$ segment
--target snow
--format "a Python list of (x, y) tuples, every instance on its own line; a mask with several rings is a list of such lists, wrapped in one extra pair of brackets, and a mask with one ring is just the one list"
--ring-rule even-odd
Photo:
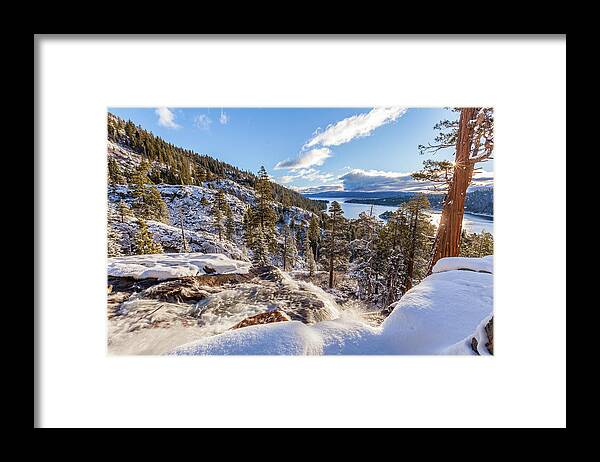
[[(167, 252), (175, 252), (182, 249), (182, 235), (180, 225), (180, 217), (182, 218), (187, 248), (193, 252), (212, 253), (222, 253), (233, 259), (248, 260), (248, 253), (243, 243), (241, 225), (245, 208), (254, 204), (256, 199), (253, 190), (226, 178), (204, 183), (204, 186), (180, 185), (155, 185), (168, 208), (170, 224), (147, 220), (149, 230), (152, 234), (155, 241), (161, 245)], [(129, 253), (132, 246), (132, 240), (137, 228), (136, 220), (132, 216), (124, 217), (122, 224), (117, 205), (122, 200), (131, 208), (133, 200), (130, 188), (126, 185), (117, 185), (109, 188), (109, 229), (121, 236), (120, 242), (123, 252)], [(211, 211), (212, 203), (219, 189), (225, 191), (225, 199), (232, 212), (235, 224), (234, 236), (231, 240), (224, 238), (219, 241)], [(306, 228), (311, 217), (310, 213), (298, 207), (290, 207), (285, 217), (288, 222), (293, 218), (297, 224)], [(278, 234), (276, 240), (281, 243), (282, 237)], [(278, 233), (282, 230), (279, 223), (276, 228)], [(206, 205), (200, 203), (204, 197)]]
[(323, 347), (321, 337), (313, 329), (299, 321), (290, 321), (250, 326), (226, 332), (217, 336), (204, 338), (198, 341), (177, 348), (171, 353), (177, 355), (303, 355), (320, 354)]
[(389, 354), (444, 354), (447, 348), (467, 338), (471, 338), (483, 319), (492, 314), (493, 296), (493, 276), (487, 273), (457, 270), (451, 270), (430, 275), (403, 296), (382, 325), (382, 334), (388, 341)]
[[(394, 309), (380, 327), (374, 327), (354, 318), (342, 316), (337, 319), (306, 325), (295, 321), (246, 327), (211, 337), (203, 338), (174, 349), (169, 354), (182, 355), (266, 355), (278, 354), (301, 355), (305, 354), (374, 355), (413, 355), (474, 354), (469, 345), (472, 337), (476, 337), (480, 345), (485, 344), (485, 325), (492, 315), (493, 305), (493, 281), (491, 256), (481, 259), (462, 259), (458, 262), (442, 262), (439, 269), (405, 294), (395, 305)], [(458, 264), (465, 269), (449, 269)], [(483, 266), (491, 272), (481, 272)], [(483, 346), (479, 353), (485, 354)]]
[(449, 257), (439, 259), (434, 266), (432, 272), (435, 273), (454, 270), (467, 270), (479, 272), (493, 273), (493, 256), (490, 255), (479, 258)]
[(483, 319), (475, 331), (474, 334), (447, 348), (444, 353), (450, 355), (476, 355), (472, 348), (472, 338), (474, 337), (477, 341), (477, 350), (480, 356), (489, 356), (491, 355), (485, 346), (487, 342), (487, 335), (485, 332), (485, 327), (491, 319), (493, 315), (490, 315)]
[(153, 278), (161, 280), (215, 273), (220, 274), (247, 274), (251, 266), (249, 262), (234, 260), (222, 254), (196, 253), (168, 253), (164, 254), (135, 255), (108, 258), (108, 276), (119, 277), (131, 277), (137, 279)]

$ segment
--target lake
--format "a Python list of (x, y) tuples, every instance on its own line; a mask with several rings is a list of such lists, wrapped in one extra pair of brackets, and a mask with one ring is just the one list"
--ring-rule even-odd
[[(395, 211), (398, 207), (366, 204), (350, 203), (345, 202), (348, 198), (342, 197), (330, 198), (314, 197), (307, 195), (309, 198), (327, 201), (329, 208), (329, 204), (333, 199), (339, 202), (344, 212), (344, 216), (349, 219), (356, 219), (361, 212), (369, 213), (373, 206), (373, 215), (378, 216), (387, 211)], [(476, 232), (480, 234), (483, 230), (493, 234), (493, 217), (484, 216), (465, 213), (463, 219), (463, 229), (470, 233)], [(439, 223), (441, 215), (441, 211), (435, 211), (431, 210), (426, 212), (431, 218), (436, 227)]]

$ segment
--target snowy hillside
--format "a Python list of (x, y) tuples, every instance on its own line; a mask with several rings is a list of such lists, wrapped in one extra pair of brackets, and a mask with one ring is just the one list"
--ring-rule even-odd
[[(160, 185), (156, 186), (167, 206), (171, 225), (152, 220), (147, 223), (155, 241), (161, 244), (165, 252), (179, 252), (182, 247), (182, 235), (180, 225), (182, 221), (188, 249), (193, 252), (214, 253), (222, 253), (229, 257), (236, 259), (247, 260), (248, 256), (242, 242), (242, 232), (241, 225), (245, 208), (255, 203), (254, 191), (230, 180), (222, 179), (204, 183), (204, 186)], [(132, 190), (126, 185), (116, 185), (110, 189), (108, 194), (109, 206), (109, 226), (119, 233), (121, 246), (126, 253), (131, 246), (137, 227), (136, 220), (129, 216), (121, 217), (117, 208), (122, 199), (130, 208), (133, 202)], [(235, 223), (235, 232), (231, 241), (224, 238), (219, 241), (213, 218), (210, 212), (212, 204), (219, 190), (224, 191), (225, 199), (231, 209)], [(296, 223), (306, 227), (310, 219), (310, 212), (296, 207), (290, 207), (284, 218), (288, 223), (293, 218)], [(275, 228), (278, 232), (281, 228), (281, 223)]]
[[(440, 265), (444, 271), (433, 273), (404, 295), (380, 327), (374, 327), (353, 318), (340, 318), (308, 325), (295, 321), (280, 322), (246, 327), (196, 341), (176, 348), (170, 353), (177, 355), (212, 355), (331, 354), (360, 355), (419, 354), (433, 355), (448, 354), (490, 354), (485, 347), (484, 329), (492, 315), (493, 306), (492, 273), (481, 272), (481, 268), (491, 269), (492, 256), (481, 259), (461, 259), (460, 269), (452, 269), (452, 265)], [(474, 336), (477, 340), (477, 353), (472, 348)]]

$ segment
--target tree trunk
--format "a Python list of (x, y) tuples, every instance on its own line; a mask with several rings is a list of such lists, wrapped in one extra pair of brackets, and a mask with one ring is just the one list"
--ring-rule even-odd
[(414, 263), (416, 244), (417, 227), (418, 223), (419, 213), (419, 209), (418, 204), (413, 215), (413, 220), (411, 234), (411, 246), (407, 265), (407, 269), (405, 281), (405, 291), (408, 291), (412, 286), (412, 281), (414, 270)]
[(285, 234), (284, 237), (283, 259), (283, 270), (286, 271), (287, 261), (287, 234)]
[(427, 274), (431, 274), (433, 267), (438, 260), (445, 257), (454, 257), (459, 255), (463, 215), (467, 189), (472, 179), (474, 164), (470, 158), (473, 128), (470, 122), (474, 117), (476, 109), (472, 108), (462, 108), (460, 117), (457, 138), (455, 162), (452, 179), (448, 190), (435, 240), (433, 252)]
[(335, 212), (332, 217), (332, 225), (331, 238), (329, 262), (329, 288), (333, 288), (334, 278), (334, 260), (335, 238), (335, 227), (336, 217)]
[(187, 245), (184, 232), (183, 219), (181, 210), (179, 210), (180, 225), (182, 236), (182, 248), (184, 253), (188, 252), (187, 251)]

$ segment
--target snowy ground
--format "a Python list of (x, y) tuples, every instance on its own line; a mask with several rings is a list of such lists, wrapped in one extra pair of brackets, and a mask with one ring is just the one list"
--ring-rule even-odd
[[(373, 327), (360, 320), (344, 317), (309, 325), (294, 321), (246, 327), (186, 344), (170, 352), (175, 355), (292, 355), (318, 354), (373, 355), (404, 355), (475, 354), (469, 346), (473, 336), (478, 337), (479, 344), (483, 346), (482, 331), (483, 327), (492, 314), (493, 294), (492, 256), (479, 259), (463, 259), (440, 263), (434, 273), (404, 295), (380, 327)], [(485, 354), (483, 348), (479, 349), (480, 354)]]
[(208, 274), (246, 274), (251, 266), (249, 262), (234, 260), (222, 254), (182, 253), (137, 255), (108, 258), (108, 276), (119, 277), (131, 277), (135, 279), (144, 279), (153, 278), (161, 280)]
[[(205, 186), (156, 185), (168, 209), (170, 224), (149, 220), (148, 227), (154, 238), (167, 252), (179, 252), (182, 248), (182, 234), (180, 225), (182, 221), (186, 242), (186, 248), (193, 252), (212, 253), (222, 253), (234, 259), (247, 260), (248, 256), (242, 238), (242, 224), (245, 207), (255, 204), (255, 196), (252, 190), (230, 180), (222, 179), (204, 183)], [(136, 220), (130, 216), (121, 217), (118, 212), (118, 204), (122, 199), (130, 208), (134, 200), (127, 185), (117, 185), (109, 189), (109, 226), (120, 235), (119, 242), (124, 253), (129, 253), (133, 248), (133, 238), (137, 230)], [(234, 235), (230, 241), (223, 236), (220, 241), (211, 212), (212, 203), (218, 190), (224, 190), (225, 198), (232, 212), (235, 224)], [(284, 218), (288, 224), (292, 219), (306, 229), (311, 217), (310, 213), (298, 207), (290, 207)], [(282, 224), (278, 223), (276, 241), (283, 242), (280, 233)], [(302, 267), (302, 261), (298, 260), (298, 266)], [(205, 205), (201, 205), (204, 198)], [(275, 264), (281, 263), (274, 260)]]

